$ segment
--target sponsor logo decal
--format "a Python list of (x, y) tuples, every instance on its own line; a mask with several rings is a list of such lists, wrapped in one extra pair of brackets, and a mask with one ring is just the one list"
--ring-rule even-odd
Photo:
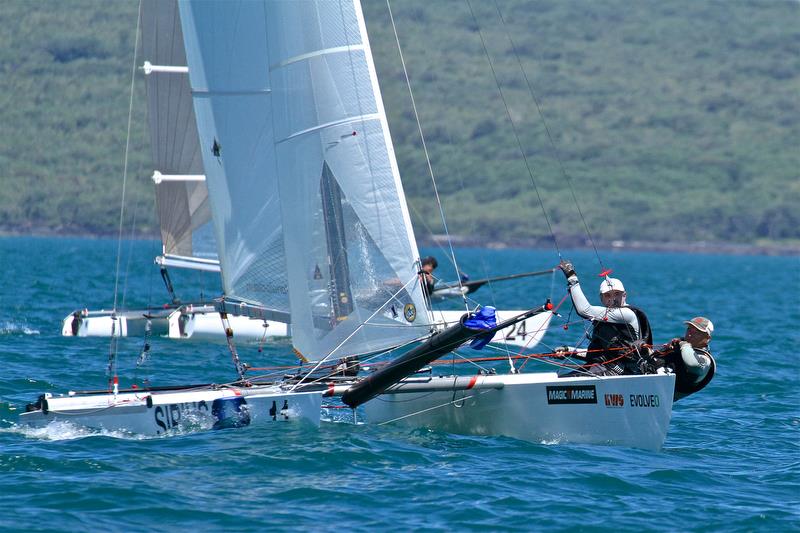
[(416, 308), (413, 303), (409, 303), (404, 306), (403, 314), (405, 319), (409, 322), (413, 322), (416, 318)]
[(623, 394), (604, 394), (605, 407), (620, 408), (624, 407), (625, 403), (624, 396)]
[(237, 390), (233, 392), (237, 395), (233, 397), (215, 399), (212, 404), (212, 414), (215, 421), (212, 429), (221, 429), (243, 427), (249, 425), (251, 421), (250, 413), (246, 401)]
[(161, 405), (154, 407), (154, 416), (155, 424), (162, 429), (156, 431), (157, 434), (161, 434), (179, 426), (182, 419), (191, 413), (204, 414), (209, 414), (208, 404), (204, 401), (199, 402), (195, 402), (174, 404)]
[(585, 386), (546, 386), (548, 404), (597, 404), (597, 398), (596, 389), (594, 385), (589, 385)]
[(660, 396), (653, 394), (631, 394), (629, 397), (629, 402), (632, 407), (660, 407)]

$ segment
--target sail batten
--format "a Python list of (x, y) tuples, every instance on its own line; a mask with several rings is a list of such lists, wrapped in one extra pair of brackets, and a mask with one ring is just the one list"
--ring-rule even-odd
[(270, 89), (257, 89), (225, 90), (194, 89), (190, 92), (194, 95), (221, 96), (227, 95), (230, 96), (236, 96), (257, 95), (268, 94), (272, 92)]
[(341, 53), (347, 53), (355, 51), (364, 51), (364, 45), (346, 45), (316, 50), (286, 59), (277, 64), (270, 67), (270, 71), (298, 62), (316, 57)]
[(370, 120), (379, 120), (380, 116), (376, 113), (372, 113), (372, 114), (348, 117), (316, 126), (300, 131), (295, 132), (284, 138), (277, 141), (277, 144), (279, 144), (292, 139), (309, 133), (313, 133), (329, 127), (358, 122), (364, 122)]

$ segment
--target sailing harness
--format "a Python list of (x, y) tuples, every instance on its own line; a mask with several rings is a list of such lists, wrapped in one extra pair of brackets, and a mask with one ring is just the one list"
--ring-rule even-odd
[[(632, 373), (641, 373), (640, 366), (641, 360), (649, 354), (646, 346), (652, 346), (652, 331), (646, 314), (640, 308), (630, 305), (623, 306), (635, 312), (639, 326), (639, 332), (638, 337), (632, 325), (625, 323), (614, 323), (602, 320), (592, 320), (593, 328), (591, 340), (587, 352), (587, 364), (608, 364), (614, 359), (613, 364), (609, 364), (608, 370), (615, 374)], [(625, 348), (632, 348), (627, 358), (623, 360), (619, 358), (620, 350)]]
[(716, 369), (716, 364), (715, 360), (709, 351), (701, 348), (692, 348), (697, 352), (708, 357), (710, 361), (710, 366), (705, 376), (700, 380), (695, 382), (691, 377), (689, 370), (681, 355), (680, 345), (673, 346), (665, 352), (661, 351), (656, 353), (657, 359), (657, 366), (671, 369), (676, 377), (673, 401), (676, 401), (701, 390), (713, 379)]

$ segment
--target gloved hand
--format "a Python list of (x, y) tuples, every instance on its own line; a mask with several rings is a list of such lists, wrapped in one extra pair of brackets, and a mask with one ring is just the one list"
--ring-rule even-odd
[(662, 358), (665, 357), (678, 347), (681, 340), (680, 338), (674, 338), (662, 346), (657, 350), (654, 351), (653, 356)]
[(572, 263), (568, 260), (562, 259), (560, 263), (559, 262), (559, 267), (565, 275), (568, 278), (576, 274)]

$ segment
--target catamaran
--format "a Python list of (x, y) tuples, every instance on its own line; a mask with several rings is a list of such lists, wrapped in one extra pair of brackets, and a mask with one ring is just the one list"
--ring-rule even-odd
[(473, 375), (436, 375), (428, 365), (468, 343), (482, 345), (499, 332), (533, 318), (540, 320), (536, 333), (545, 331), (556, 309), (548, 302), (512, 316), (498, 316), (491, 308), (466, 309), (456, 321), (432, 313), (419, 279), (419, 256), (397, 166), (360, 1), (182, 1), (178, 4), (192, 96), (225, 296), (213, 302), (213, 309), (224, 322), (234, 315), (289, 324), (294, 353), (310, 363), (287, 375), (250, 378), (237, 356), (232, 328), (225, 328), (238, 379), (224, 386), (74, 394), (61, 398), (42, 396), (21, 419), (31, 423), (67, 417), (87, 424), (157, 433), (163, 430), (165, 412), (189, 419), (180, 406), (190, 405), (192, 414), (210, 412), (210, 427), (245, 425), (247, 420), (278, 420), (285, 401), (286, 413), (318, 421), (322, 396), (338, 397), (370, 423), (396, 423), (478, 435), (504, 435), (539, 442), (601, 443), (659, 449), (666, 436), (672, 409), (674, 374), (599, 377), (577, 369), (565, 377), (553, 372), (519, 372), (512, 364), (509, 374), (483, 372)]
[(671, 413), (674, 375), (598, 377), (582, 373), (564, 378), (553, 372), (460, 376), (419, 375), (425, 366), (447, 353), (534, 316), (552, 317), (553, 309), (548, 303), (507, 319), (479, 320), (472, 311), (444, 330), (426, 301), (418, 278), (419, 257), (397, 165), (360, 1), (318, 1), (294, 2), (181, 2), (180, 7), (194, 102), (220, 256), (225, 299), (217, 304), (218, 312), (284, 317), (290, 324), (294, 351), (315, 365), (287, 379), (295, 391), (321, 389), (353, 408), (363, 405), (366, 422), (383, 423), (393, 421), (466, 433), (503, 434), (525, 439), (618, 444), (656, 449), (664, 442)]

